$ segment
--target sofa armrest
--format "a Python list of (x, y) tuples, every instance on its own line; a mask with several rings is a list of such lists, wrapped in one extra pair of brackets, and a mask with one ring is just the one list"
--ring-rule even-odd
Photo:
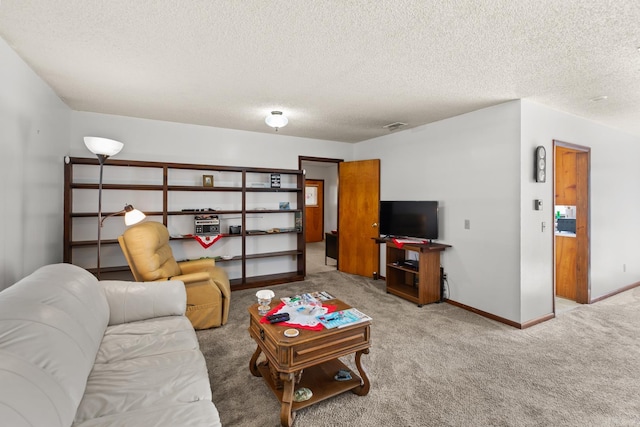
[(112, 281), (100, 281), (108, 302), (110, 311), (109, 325), (119, 324), (166, 316), (184, 315), (186, 310), (186, 293), (184, 283), (178, 280), (162, 282), (144, 282)]
[(187, 274), (205, 270), (206, 269), (215, 266), (215, 260), (208, 258), (199, 259), (186, 261), (177, 262), (179, 266), (183, 274)]

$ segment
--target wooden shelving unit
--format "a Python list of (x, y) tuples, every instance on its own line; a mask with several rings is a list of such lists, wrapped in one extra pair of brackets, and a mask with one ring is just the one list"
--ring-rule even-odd
[[(451, 246), (437, 243), (423, 244), (405, 244), (400, 248), (393, 241), (385, 240), (386, 246), (386, 286), (387, 292), (416, 303), (418, 306), (441, 301), (440, 253)], [(418, 253), (418, 268), (414, 269), (403, 265), (403, 261), (407, 258), (406, 251)]]
[[(304, 172), (299, 170), (220, 166), (212, 165), (134, 161), (108, 159), (105, 163), (105, 177), (103, 181), (103, 217), (118, 211), (118, 205), (105, 206), (105, 196), (110, 192), (121, 192), (127, 199), (120, 202), (122, 206), (127, 203), (162, 222), (172, 231), (172, 219), (178, 223), (174, 228), (185, 228), (189, 221), (186, 217), (200, 215), (217, 215), (221, 220), (232, 218), (241, 226), (241, 234), (230, 234), (221, 229), (222, 238), (239, 242), (239, 250), (229, 259), (216, 259), (219, 266), (234, 265), (239, 274), (231, 279), (232, 289), (242, 289), (305, 279), (304, 201)], [(76, 251), (94, 249), (98, 242), (87, 237), (87, 221), (95, 217), (97, 228), (97, 201), (99, 166), (97, 159), (74, 157), (65, 162), (63, 262), (75, 263), (91, 271), (95, 265), (87, 265), (87, 256), (77, 256)], [(279, 259), (291, 267), (285, 270), (256, 275), (252, 272), (259, 269), (261, 260), (270, 263)], [(125, 228), (124, 224), (112, 224), (111, 228), (116, 228), (115, 234), (101, 240), (102, 248), (119, 244), (116, 238)], [(270, 198), (282, 196), (291, 204), (291, 210), (257, 206), (275, 204)], [(257, 240), (289, 235), (295, 236), (271, 250), (271, 245)], [(171, 238), (177, 243), (199, 245), (193, 238), (182, 235), (195, 232), (191, 229)], [(203, 187), (198, 181), (202, 175), (220, 175), (223, 180), (214, 180), (214, 187)], [(262, 223), (273, 222), (273, 227), (268, 226), (261, 232), (248, 232), (258, 215)], [(101, 273), (119, 273), (129, 271), (128, 265), (101, 267)], [(282, 177), (283, 187), (275, 188), (269, 187), (272, 173)], [(183, 210), (187, 207), (196, 209), (215, 205), (219, 199), (224, 207), (213, 210)]]

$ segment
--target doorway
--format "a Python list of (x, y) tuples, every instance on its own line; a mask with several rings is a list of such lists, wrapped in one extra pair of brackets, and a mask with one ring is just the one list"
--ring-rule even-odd
[[(337, 230), (338, 226), (338, 164), (344, 160), (340, 159), (299, 156), (298, 168), (305, 170), (305, 188), (315, 181), (323, 182), (322, 201), (323, 205), (322, 214), (322, 224), (319, 228), (314, 223), (310, 226), (319, 229), (320, 241), (306, 243), (306, 275), (335, 271), (337, 267), (336, 259), (326, 257), (325, 234)], [(309, 212), (305, 206), (305, 241), (310, 227), (309, 222), (316, 220), (308, 218)]]
[(589, 219), (590, 211), (590, 148), (554, 140), (554, 285), (556, 300), (553, 311), (558, 312), (559, 306), (566, 306), (567, 302), (586, 304), (590, 303), (590, 279), (589, 275), (590, 261)]
[[(335, 180), (335, 192), (331, 192), (329, 183), (325, 180), (325, 233), (330, 232), (336, 236), (338, 244), (337, 254), (338, 270), (344, 272), (369, 277), (374, 277), (378, 274), (379, 264), (379, 248), (373, 238), (379, 237), (378, 226), (378, 214), (380, 183), (380, 160), (376, 159), (345, 162), (341, 159), (333, 159), (299, 156), (299, 168), (305, 170), (305, 179), (314, 177), (307, 173), (307, 166), (324, 165), (330, 164), (336, 172), (332, 175)], [(330, 221), (327, 213), (335, 215), (335, 223)], [(309, 260), (306, 261), (308, 275)]]
[(305, 226), (305, 243), (321, 242), (324, 238), (324, 179), (305, 179), (305, 213), (306, 219)]

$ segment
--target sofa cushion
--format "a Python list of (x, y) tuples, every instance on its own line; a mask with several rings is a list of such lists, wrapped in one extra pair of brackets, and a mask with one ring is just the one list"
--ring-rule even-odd
[[(85, 394), (76, 415), (76, 424), (84, 426), (93, 418), (100, 417), (104, 420), (114, 419), (134, 420), (143, 415), (165, 413), (168, 407), (188, 411), (188, 405), (207, 401), (213, 409), (215, 417), (209, 419), (209, 425), (215, 425), (214, 421), (219, 419), (215, 407), (211, 402), (211, 392), (205, 360), (200, 350), (196, 334), (189, 320), (184, 316), (169, 316), (130, 323), (109, 326), (105, 332), (102, 344), (97, 355), (95, 366), (89, 377)], [(175, 425), (200, 425), (187, 418)], [(119, 425), (138, 425), (132, 422)], [(200, 409), (192, 409), (198, 414)], [(140, 425), (157, 425), (145, 423)], [(174, 417), (168, 416), (168, 421)], [(168, 423), (158, 425), (173, 425)]]
[(199, 344), (195, 332), (188, 319), (183, 316), (172, 316), (113, 326), (107, 328), (100, 348), (96, 357), (96, 363), (111, 363), (119, 361), (168, 353), (177, 351), (198, 350)]
[(168, 407), (159, 407), (147, 408), (120, 414), (93, 419), (83, 422), (74, 424), (73, 427), (114, 427), (133, 426), (156, 427), (221, 427), (222, 425), (219, 420), (219, 415), (215, 406), (210, 401), (200, 401), (186, 404), (179, 404)]
[(84, 397), (76, 414), (75, 422), (80, 423), (90, 419), (135, 411), (169, 407), (206, 400), (211, 401), (211, 393), (204, 356), (198, 350), (189, 350), (106, 363), (96, 363), (88, 379)]

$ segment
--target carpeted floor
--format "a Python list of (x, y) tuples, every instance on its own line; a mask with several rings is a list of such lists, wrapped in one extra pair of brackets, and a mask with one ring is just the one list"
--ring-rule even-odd
[[(306, 281), (271, 287), (278, 298), (308, 291), (325, 290), (373, 317), (371, 353), (362, 357), (372, 384), (370, 393), (363, 397), (346, 393), (299, 411), (294, 424), (301, 427), (340, 426), (350, 427), (371, 426), (640, 426), (640, 289), (636, 288), (592, 305), (580, 306), (556, 318), (525, 330), (519, 330), (484, 318), (448, 304), (433, 304), (421, 307), (384, 292), (384, 282), (332, 271), (309, 275)], [(197, 333), (207, 361), (214, 399), (224, 427), (280, 426), (279, 403), (262, 379), (251, 375), (247, 366), (256, 345), (249, 336), (247, 307), (254, 303), (256, 290), (233, 291), (229, 323), (220, 328)]]

